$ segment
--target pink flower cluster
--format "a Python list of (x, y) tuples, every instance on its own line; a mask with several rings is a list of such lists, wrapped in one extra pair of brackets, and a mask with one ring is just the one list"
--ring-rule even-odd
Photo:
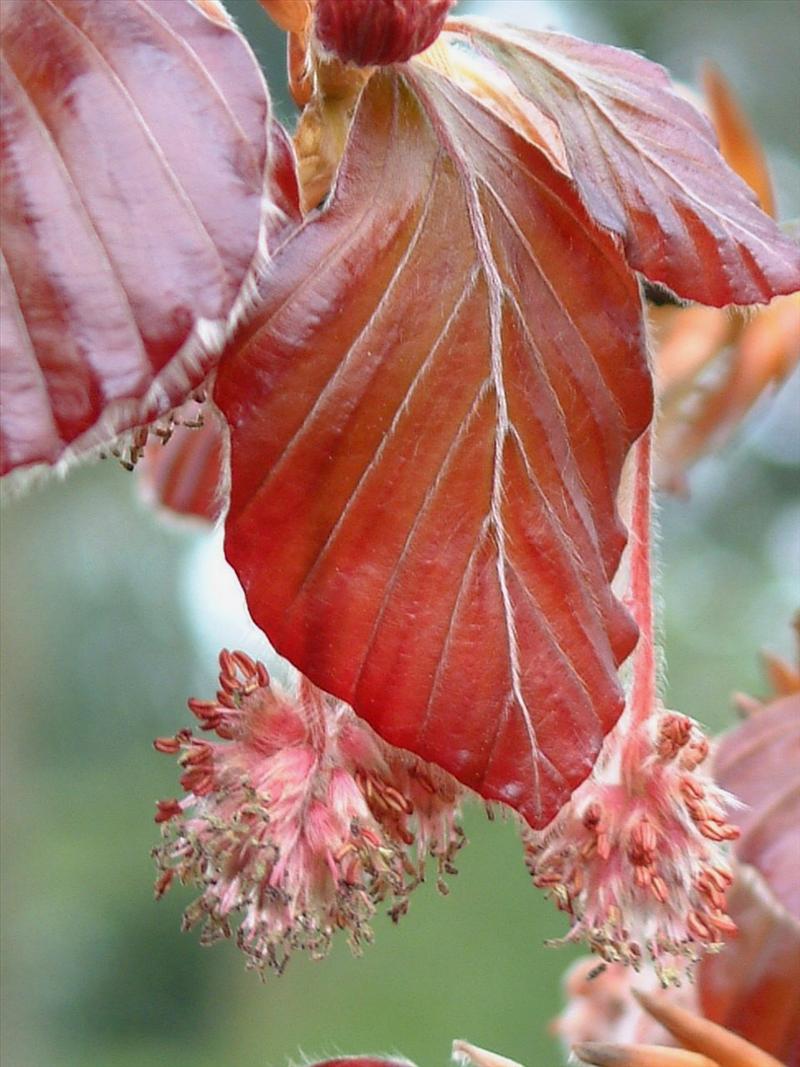
[(604, 762), (576, 792), (552, 830), (542, 835), (526, 834), (526, 859), (535, 884), (548, 890), (560, 908), (570, 914), (573, 924), (566, 941), (584, 941), (605, 960), (638, 966), (649, 955), (664, 985), (678, 983), (684, 970), (705, 951), (718, 949), (723, 938), (737, 929), (727, 913), (726, 892), (733, 879), (721, 846), (738, 836), (738, 830), (725, 820), (725, 795), (701, 769), (708, 753), (708, 743), (696, 725), (688, 717), (658, 709), (651, 717), (632, 726), (624, 717), (609, 737)]
[(159, 868), (155, 894), (160, 897), (175, 879), (202, 887), (201, 895), (185, 910), (184, 929), (203, 921), (203, 944), (231, 936), (233, 917), (241, 916), (236, 939), (255, 969), (282, 971), (293, 949), (304, 949), (316, 958), (325, 955), (337, 930), (346, 930), (354, 952), (371, 939), (370, 921), (379, 903), (387, 900), (394, 920), (407, 910), (409, 892), (423, 880), (427, 856), (435, 857), (439, 887), (445, 892), (444, 875), (456, 873), (452, 860), (465, 839), (457, 821), (461, 789), (451, 777), (384, 743), (347, 707), (301, 679), (295, 697), (283, 692), (271, 682), (264, 665), (239, 652), (220, 654), (220, 687), (215, 701), (188, 701), (203, 730), (215, 733), (219, 741), (196, 737), (188, 729), (154, 743), (158, 751), (179, 755), (185, 797), (159, 802), (155, 821), (162, 824), (163, 841), (153, 852)]

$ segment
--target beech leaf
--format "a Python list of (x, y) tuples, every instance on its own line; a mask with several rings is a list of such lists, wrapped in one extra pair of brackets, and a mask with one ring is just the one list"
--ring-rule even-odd
[(756, 867), (781, 905), (800, 923), (800, 884), (797, 877), (797, 864), (800, 853), (800, 694), (796, 693), (775, 701), (753, 714), (748, 720), (722, 738), (714, 757), (714, 774), (717, 782), (743, 804), (743, 808), (732, 808), (731, 815), (740, 826), (741, 836), (736, 846), (737, 860)]
[(446, 78), (417, 61), (402, 69), (373, 75), (363, 92), (330, 204), (307, 219), (274, 256), (262, 280), (260, 307), (233, 338), (220, 363), (214, 396), (231, 429), (231, 504), (226, 524), (226, 553), (243, 583), (252, 615), (278, 650), (319, 686), (351, 704), (387, 741), (436, 763), (486, 798), (510, 803), (536, 828), (546, 825), (589, 772), (624, 703), (616, 669), (636, 644), (636, 626), (610, 591), (626, 536), (614, 506), (622, 466), (631, 444), (651, 420), (652, 400), (638, 286), (612, 239), (589, 219), (571, 184), (533, 144)]
[[(153, 505), (174, 513), (214, 523), (223, 511), (226, 479), (227, 427), (216, 411), (208, 403), (201, 407), (191, 400), (171, 414), (174, 420), (166, 439), (148, 442), (136, 467), (144, 497)], [(280, 124), (273, 119), (270, 128), (269, 194), (273, 207), (265, 219), (265, 236), (267, 248), (274, 252), (301, 220), (295, 158), (291, 142)]]
[(345, 1056), (323, 1061), (317, 1061), (308, 1067), (415, 1067), (411, 1062), (403, 1059), (375, 1056)]
[(597, 222), (622, 239), (630, 265), (652, 281), (661, 283), (683, 298), (714, 306), (763, 302), (800, 288), (800, 250), (757, 205), (755, 195), (721, 158), (712, 126), (689, 102), (677, 95), (664, 68), (630, 52), (557, 33), (531, 31), (470, 21), (450, 21), (451, 41), (468, 42), (497, 64), (521, 92), (560, 128), (570, 170), (586, 207)]
[(5, 0), (0, 7), (2, 98), (2, 383), (2, 472), (84, 451), (171, 409), (205, 378), (245, 300), (258, 252), (262, 216), (269, 207), (264, 191), (269, 107), (265, 84), (250, 49), (218, 3), (183, 0), (118, 0), (110, 4), (81, 0)]
[[(737, 936), (726, 942), (719, 954), (709, 954), (699, 963), (696, 981), (699, 1004), (704, 1017), (724, 1026), (776, 1057), (787, 1067), (800, 1067), (800, 999), (797, 994), (800, 984), (800, 921), (777, 902), (761, 875), (748, 865), (737, 865), (735, 880), (729, 894), (730, 913), (737, 925)], [(792, 858), (796, 868), (798, 859), (795, 854)]]
[[(161, 507), (176, 514), (214, 523), (223, 510), (223, 458), (226, 445), (224, 423), (213, 410), (203, 414), (202, 426), (179, 424), (172, 429), (169, 440), (165, 443), (148, 442), (137, 466), (137, 475), (145, 498), (151, 505)], [(197, 405), (189, 401), (182, 409), (178, 409), (178, 417), (188, 419), (197, 418)]]
[[(719, 784), (734, 796), (739, 803), (731, 806), (731, 816), (741, 825), (742, 835), (733, 848), (738, 863), (730, 900), (730, 911), (740, 932), (718, 954), (705, 957), (699, 966), (697, 988), (703, 1014), (749, 1040), (792, 1067), (800, 1067), (800, 1002), (796, 993), (800, 985), (800, 891), (797, 878), (800, 853), (800, 693), (795, 691), (753, 711), (746, 720), (721, 738), (714, 755), (714, 774)], [(783, 665), (789, 686), (796, 685), (787, 665)]]
[(786, 381), (800, 360), (800, 293), (779, 297), (753, 315), (702, 307), (675, 308), (671, 307), (654, 308), (651, 315), (657, 340), (656, 364), (660, 398), (658, 428), (657, 481), (666, 488), (684, 490), (687, 470), (702, 454), (726, 444), (759, 401)]

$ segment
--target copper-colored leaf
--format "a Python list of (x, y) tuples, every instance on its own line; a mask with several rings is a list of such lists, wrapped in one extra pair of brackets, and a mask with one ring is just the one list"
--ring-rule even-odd
[(719, 954), (706, 956), (699, 965), (696, 983), (700, 1007), (705, 1017), (724, 1026), (776, 1057), (788, 1067), (800, 1067), (800, 922), (776, 901), (760, 875), (747, 865), (738, 865), (734, 884), (729, 895), (729, 907), (738, 929), (737, 937), (727, 942)]
[(764, 151), (748, 119), (721, 70), (709, 62), (703, 69), (703, 87), (713, 123), (719, 139), (721, 153), (730, 166), (747, 184), (755, 193), (762, 208), (768, 215), (775, 216), (774, 194)]
[(700, 1007), (707, 1018), (726, 1027), (792, 1067), (800, 1067), (800, 891), (798, 873), (800, 862), (800, 693), (778, 699), (754, 712), (751, 717), (722, 738), (714, 755), (715, 779), (741, 803), (731, 813), (743, 830), (734, 850), (738, 861), (729, 906), (740, 935), (725, 945), (719, 955), (705, 958), (700, 965), (697, 984)]
[(682, 1049), (653, 1045), (620, 1045), (600, 1043), (588, 1043), (574, 1046), (572, 1052), (581, 1062), (602, 1067), (722, 1067), (717, 1062), (704, 1055)]
[(778, 1061), (749, 1042), (721, 1026), (699, 1016), (674, 1003), (670, 999), (634, 990), (634, 995), (650, 1014), (668, 1030), (686, 1049), (708, 1057), (722, 1067), (781, 1067)]
[(714, 308), (669, 309), (675, 315), (664, 327), (656, 357), (657, 375), (664, 387), (660, 409), (656, 468), (658, 481), (668, 488), (682, 487), (686, 470), (703, 454), (726, 443), (757, 402), (786, 379), (800, 360), (800, 293), (779, 297), (749, 320), (742, 317), (728, 319), (726, 313)]
[(266, 11), (278, 26), (287, 33), (303, 34), (311, 17), (312, 3), (308, 0), (258, 0)]
[(53, 463), (66, 452), (80, 452), (173, 408), (206, 376), (242, 303), (242, 293), (257, 256), (267, 149), (268, 95), (253, 55), (218, 3), (197, 6), (185, 0), (118, 0), (109, 4), (82, 0), (3, 0), (0, 9), (2, 40), (2, 346), (2, 471), (38, 462)]
[[(226, 477), (227, 429), (216, 411), (207, 404), (203, 412), (194, 401), (189, 401), (174, 413), (174, 423), (166, 434), (157, 432), (146, 446), (136, 468), (146, 498), (152, 504), (178, 514), (213, 522), (222, 514)], [(270, 163), (268, 176), (271, 207), (265, 219), (265, 238), (268, 249), (274, 252), (301, 221), (295, 159), (291, 142), (280, 124), (273, 120), (270, 130)]]
[(448, 23), (454, 40), (466, 40), (496, 62), (523, 92), (560, 128), (572, 174), (588, 210), (598, 222), (622, 239), (630, 264), (651, 280), (664, 284), (680, 296), (713, 306), (762, 302), (800, 288), (800, 251), (756, 205), (752, 191), (720, 158), (711, 124), (675, 92), (662, 68), (632, 53), (560, 34), (519, 30), (463, 21)]
[(376, 1056), (345, 1056), (323, 1061), (318, 1061), (308, 1067), (415, 1067), (409, 1061), (396, 1058)]
[(800, 693), (776, 701), (761, 710), (722, 739), (714, 758), (714, 775), (719, 784), (745, 805), (732, 813), (743, 832), (735, 850), (739, 861), (753, 865), (762, 875), (775, 898), (800, 922), (800, 879), (798, 875), (798, 858), (800, 854)]
[(274, 209), (267, 213), (265, 224), (265, 237), (268, 250), (272, 254), (293, 229), (298, 226), (301, 220), (300, 199), (297, 174), (297, 165), (292, 142), (281, 124), (274, 120), (270, 123), (270, 158), (268, 174), (268, 194)]
[(650, 420), (652, 402), (636, 282), (610, 238), (590, 221), (570, 183), (533, 144), (438, 73), (414, 62), (404, 72), (373, 75), (363, 93), (329, 208), (307, 219), (268, 266), (258, 312), (233, 340), (220, 365), (214, 396), (231, 426), (232, 498), (226, 526), (226, 551), (245, 588), (251, 613), (275, 646), (317, 684), (352, 704), (386, 740), (437, 763), (485, 797), (511, 803), (535, 827), (546, 825), (589, 771), (624, 702), (615, 670), (636, 642), (635, 626), (609, 590), (626, 536), (614, 508), (620, 472), (630, 445)]
[[(800, 358), (800, 294), (781, 296), (751, 317), (742, 312), (700, 307), (678, 308), (669, 306), (650, 308), (656, 350), (656, 373), (660, 395), (656, 472), (659, 484), (670, 489), (684, 489), (686, 469), (707, 450), (725, 443), (760, 398), (787, 378)], [(766, 210), (773, 211), (771, 183), (761, 147), (732, 91), (719, 71), (709, 66), (705, 73), (706, 94), (725, 160), (755, 191)]]
[(172, 430), (169, 440), (162, 443), (148, 443), (137, 469), (145, 496), (149, 502), (179, 514), (212, 522), (218, 518), (222, 510), (221, 484), (223, 465), (223, 428), (220, 420), (211, 413), (205, 413), (203, 426), (189, 427), (179, 424)]

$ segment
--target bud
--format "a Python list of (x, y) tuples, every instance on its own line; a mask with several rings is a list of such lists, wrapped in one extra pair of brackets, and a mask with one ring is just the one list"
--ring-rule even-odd
[(325, 52), (331, 53), (343, 61), (362, 67), (405, 62), (431, 45), (440, 33), (448, 12), (456, 0), (317, 0), (314, 9), (314, 36), (319, 47)]

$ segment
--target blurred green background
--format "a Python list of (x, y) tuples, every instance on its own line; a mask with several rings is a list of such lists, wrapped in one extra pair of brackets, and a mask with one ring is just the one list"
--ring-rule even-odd
[[(176, 889), (156, 907), (151, 898), (154, 800), (176, 792), (175, 762), (152, 752), (150, 739), (188, 723), (185, 698), (213, 692), (215, 652), (223, 644), (263, 651), (257, 634), (247, 625), (221, 561), (220, 540), (202, 529), (164, 526), (139, 502), (134, 478), (112, 464), (81, 468), (6, 505), (2, 515), (2, 1056), (4, 1067), (143, 1067), (147, 1065), (272, 1067), (346, 1051), (399, 1051), (423, 1067), (446, 1064), (452, 1037), (463, 1037), (534, 1067), (564, 1062), (546, 1027), (560, 1003), (559, 977), (575, 953), (543, 948), (542, 941), (564, 933), (564, 921), (528, 882), (513, 822), (488, 823), (478, 810), (467, 815), (469, 844), (447, 900), (423, 886), (398, 929), (381, 916), (375, 924), (376, 944), (358, 961), (342, 946), (323, 964), (294, 959), (285, 976), (262, 985), (230, 943), (207, 950), (177, 928), (190, 892)], [(700, 718), (715, 730), (730, 724), (729, 693), (763, 689), (755, 652), (762, 645), (790, 654), (789, 618), (798, 604), (800, 384), (796, 376), (776, 399), (756, 413), (734, 445), (694, 470), (691, 500), (663, 503), (662, 585), (670, 704)], [(771, 154), (783, 216), (800, 215), (797, 157), (791, 154), (800, 95), (798, 8), (782, 0), (490, 0), (461, 8), (535, 26), (551, 26), (641, 51), (691, 81), (703, 56), (717, 59), (740, 92)], [(293, 121), (283, 96), (283, 43), (253, 0), (228, 0), (266, 69), (284, 118)]]

